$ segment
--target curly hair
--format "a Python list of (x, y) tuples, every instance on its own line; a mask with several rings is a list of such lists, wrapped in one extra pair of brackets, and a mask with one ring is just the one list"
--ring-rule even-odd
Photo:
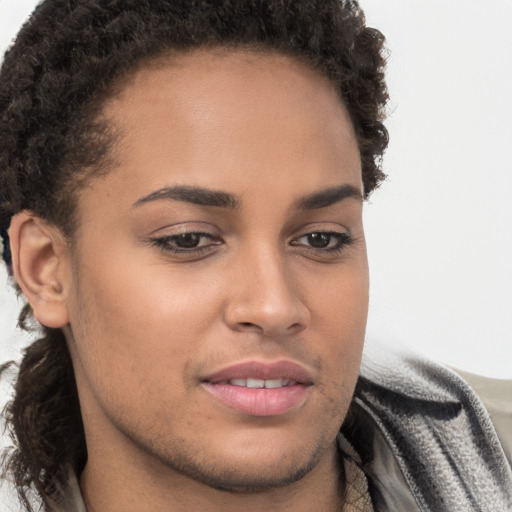
[[(115, 93), (116, 83), (152, 58), (200, 47), (252, 48), (282, 53), (302, 60), (331, 80), (348, 110), (359, 146), (365, 198), (383, 181), (382, 156), (388, 142), (388, 135), (383, 123), (388, 96), (384, 78), (385, 55), (383, 34), (366, 26), (364, 15), (357, 2), (346, 0), (46, 0), (37, 7), (6, 54), (0, 74), (0, 228), (5, 235), (13, 215), (25, 209), (57, 226), (70, 240), (76, 227), (75, 205), (77, 195), (87, 179), (109, 171), (109, 155), (116, 138), (111, 128), (100, 118), (104, 100)], [(42, 326), (42, 337), (26, 349), (16, 381), (14, 399), (6, 409), (7, 425), (17, 448), (5, 459), (5, 470), (13, 476), (20, 497), (27, 510), (32, 510), (29, 497), (34, 491), (40, 496), (44, 508), (59, 500), (59, 490), (64, 484), (70, 467), (79, 474), (88, 458), (71, 360), (63, 332)], [(27, 305), (21, 315), (30, 317)]]

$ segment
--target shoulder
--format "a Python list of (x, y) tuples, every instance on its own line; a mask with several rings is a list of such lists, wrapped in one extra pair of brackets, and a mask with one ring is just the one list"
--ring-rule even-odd
[[(430, 361), (411, 354), (400, 355), (379, 347), (370, 347), (365, 353), (358, 385), (351, 410), (355, 422), (366, 432), (367, 439), (365, 446), (371, 446), (371, 452), (366, 453), (366, 461), (371, 471), (380, 465), (377, 455), (393, 460), (421, 510), (477, 510), (485, 503), (485, 510), (501, 511), (512, 505), (512, 476), (510, 466), (490, 415), (478, 395), (456, 372)], [(392, 485), (388, 476), (382, 477), (382, 470), (374, 472), (373, 477), (381, 491), (386, 492), (385, 485)]]
[(508, 461), (512, 466), (512, 379), (501, 379), (491, 378), (475, 374), (454, 368), (450, 368), (457, 374), (468, 384), (481, 400), (490, 417), (502, 445)]

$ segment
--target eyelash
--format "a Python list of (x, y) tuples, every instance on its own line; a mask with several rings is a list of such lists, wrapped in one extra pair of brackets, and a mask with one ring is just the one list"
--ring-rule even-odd
[[(221, 242), (219, 237), (211, 234), (212, 233), (196, 232), (186, 232), (184, 233), (151, 239), (152, 244), (164, 252), (174, 254), (182, 254), (199, 255), (210, 250), (213, 245), (220, 245)], [(204, 246), (188, 248), (183, 248), (172, 246), (171, 243), (180, 237), (185, 236), (190, 236), (192, 235), (213, 240), (213, 243)]]
[[(186, 232), (181, 234), (167, 236), (156, 238), (150, 240), (151, 244), (166, 253), (177, 255), (188, 255), (199, 256), (211, 250), (213, 246), (221, 245), (222, 241), (219, 236), (213, 235), (211, 233), (199, 232)], [(344, 251), (346, 247), (351, 245), (354, 241), (350, 233), (346, 232), (343, 233), (319, 230), (306, 233), (290, 241), (290, 245), (295, 246), (302, 246), (297, 241), (301, 239), (313, 235), (325, 235), (333, 238), (338, 241), (334, 247), (321, 248), (309, 246), (308, 250), (318, 254), (329, 255), (335, 255)], [(179, 238), (184, 236), (193, 236), (210, 239), (213, 242), (204, 246), (186, 248), (182, 248), (171, 245)]]
[(291, 241), (291, 245), (298, 246), (299, 244), (293, 242), (296, 242), (302, 238), (311, 236), (312, 235), (326, 235), (333, 238), (337, 240), (337, 244), (333, 247), (327, 248), (321, 248), (309, 247), (308, 249), (321, 254), (338, 254), (342, 252), (346, 247), (352, 244), (354, 240), (351, 235), (347, 232), (341, 233), (337, 232), (325, 231), (311, 231), (313, 232), (306, 233), (295, 239)]

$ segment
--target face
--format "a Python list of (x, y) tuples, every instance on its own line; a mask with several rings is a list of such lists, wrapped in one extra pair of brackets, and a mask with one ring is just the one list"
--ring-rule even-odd
[(118, 447), (108, 456), (120, 458), (126, 452), (152, 470), (179, 474), (221, 489), (245, 489), (284, 485), (321, 466), (334, 450), (334, 439), (348, 408), (358, 374), (367, 313), (368, 271), (362, 220), (361, 169), (358, 149), (349, 116), (329, 81), (301, 63), (284, 56), (210, 50), (188, 53), (138, 71), (118, 96), (108, 102), (104, 113), (121, 135), (114, 157), (119, 165), (107, 175), (92, 180), (79, 196), (78, 213), (80, 221), (71, 258), (74, 269), (68, 307), (70, 322), (68, 333), (92, 462), (98, 455), (93, 446)]

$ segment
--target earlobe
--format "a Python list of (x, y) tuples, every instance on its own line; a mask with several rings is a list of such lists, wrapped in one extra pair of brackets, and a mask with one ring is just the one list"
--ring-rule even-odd
[(66, 248), (65, 238), (58, 228), (54, 227), (27, 211), (24, 211), (13, 217), (9, 231), (11, 246), (13, 271), (15, 279), (33, 309), (35, 318), (43, 325), (53, 328), (61, 328), (69, 323), (66, 298), (68, 287), (68, 274), (65, 270), (69, 264)]

